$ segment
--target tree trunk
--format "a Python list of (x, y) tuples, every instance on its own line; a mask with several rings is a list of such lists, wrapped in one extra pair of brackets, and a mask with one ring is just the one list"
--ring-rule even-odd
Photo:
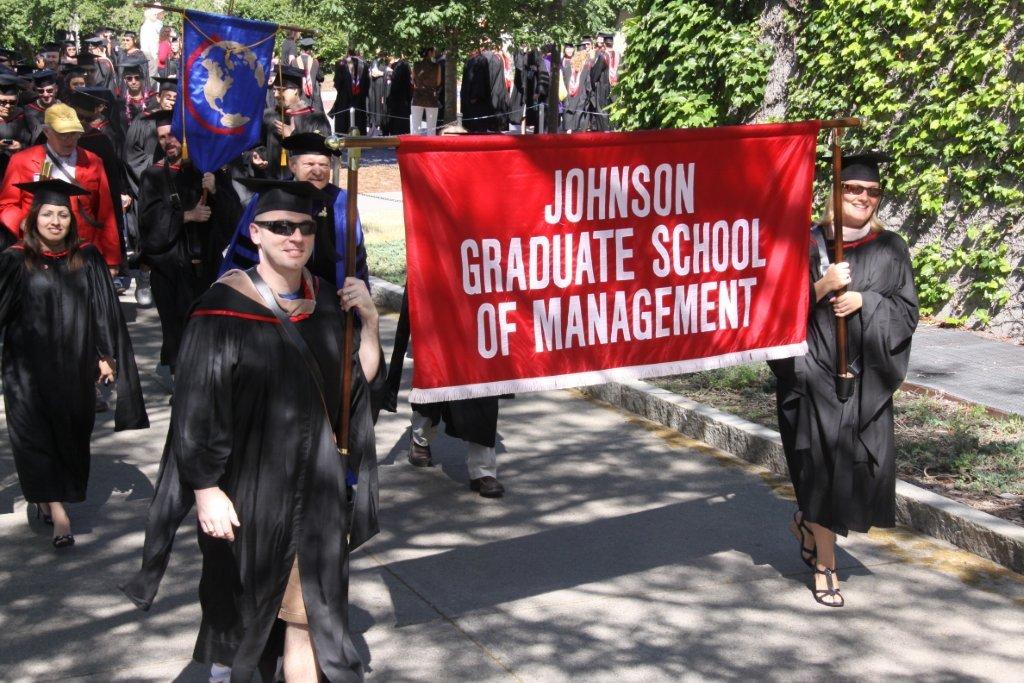
[(557, 40), (552, 45), (550, 54), (551, 68), (547, 97), (545, 130), (549, 133), (560, 133), (559, 98), (559, 93), (562, 75), (561, 66), (561, 50)]
[(443, 119), (445, 124), (457, 122), (458, 100), (459, 95), (457, 86), (458, 80), (458, 70), (460, 66), (459, 42), (457, 37), (451, 37), (446, 48), (445, 77), (445, 109), (443, 113)]

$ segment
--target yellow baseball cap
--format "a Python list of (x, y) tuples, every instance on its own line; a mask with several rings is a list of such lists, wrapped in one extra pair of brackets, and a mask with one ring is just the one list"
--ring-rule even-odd
[(74, 109), (63, 103), (55, 103), (46, 110), (44, 118), (44, 123), (53, 130), (58, 133), (85, 132)]

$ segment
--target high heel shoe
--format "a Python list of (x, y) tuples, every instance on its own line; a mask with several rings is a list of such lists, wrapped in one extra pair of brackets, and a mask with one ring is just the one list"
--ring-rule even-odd
[(798, 520), (797, 517), (799, 510), (794, 512), (790, 528), (791, 533), (797, 538), (800, 546), (800, 553), (802, 561), (810, 568), (815, 569), (816, 552), (816, 548), (807, 548), (805, 545), (805, 532), (813, 539), (813, 534), (804, 522), (802, 518)]
[[(814, 599), (820, 604), (831, 607), (843, 607), (845, 604), (845, 600), (841, 593), (839, 588), (834, 584), (835, 571), (829, 567), (824, 570), (819, 570), (816, 566), (814, 572), (817, 575), (824, 575), (826, 578), (827, 589), (813, 589)], [(828, 597), (833, 600), (829, 603), (823, 598)]]
[(53, 526), (53, 520), (51, 515), (42, 512), (41, 504), (35, 503), (36, 514), (35, 516), (37, 520), (41, 519), (44, 523), (49, 526)]

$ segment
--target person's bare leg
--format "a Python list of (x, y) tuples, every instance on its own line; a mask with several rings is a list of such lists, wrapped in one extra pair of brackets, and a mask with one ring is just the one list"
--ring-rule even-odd
[(49, 508), (49, 513), (53, 520), (53, 534), (54, 538), (61, 536), (71, 534), (71, 522), (66, 510), (61, 502), (51, 502), (47, 504)]
[(309, 627), (305, 625), (288, 623), (286, 627), (284, 649), (284, 674), (286, 683), (315, 683), (319, 680), (316, 659)]
[[(835, 548), (836, 534), (829, 529), (814, 523), (807, 523), (814, 535), (816, 550), (816, 564), (819, 572), (823, 572), (827, 569), (831, 569), (834, 573), (836, 568)], [(828, 589), (827, 577), (823, 574), (817, 572), (814, 576), (815, 584), (815, 589), (824, 591)], [(842, 600), (839, 596), (825, 596), (821, 599), (830, 604), (839, 604)], [(836, 589), (840, 588), (838, 574), (833, 574), (833, 582)]]

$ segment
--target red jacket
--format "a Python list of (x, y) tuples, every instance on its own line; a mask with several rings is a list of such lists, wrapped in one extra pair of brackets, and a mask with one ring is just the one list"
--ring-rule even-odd
[[(95, 245), (109, 266), (119, 266), (122, 259), (118, 230), (107, 178), (102, 161), (97, 155), (78, 147), (75, 171), (75, 182), (91, 194), (72, 198), (72, 210), (76, 218), (78, 233), (82, 240)], [(32, 195), (14, 186), (18, 183), (37, 181), (45, 154), (45, 145), (35, 145), (12, 155), (3, 179), (3, 187), (0, 193), (0, 223), (18, 239), (21, 235), (21, 225), (29, 210), (32, 202)]]

